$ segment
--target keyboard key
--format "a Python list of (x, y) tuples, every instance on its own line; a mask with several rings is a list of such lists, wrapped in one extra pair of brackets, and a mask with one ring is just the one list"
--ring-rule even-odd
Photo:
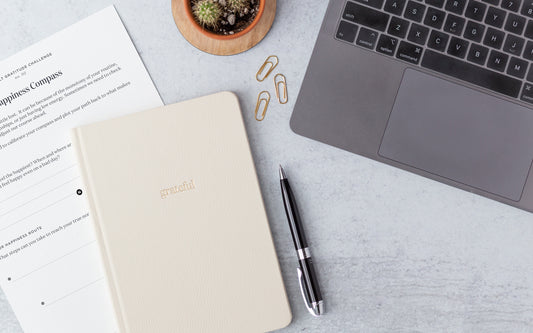
[(426, 41), (427, 37), (429, 33), (429, 29), (423, 26), (413, 23), (409, 32), (407, 39), (412, 42), (422, 45), (424, 45)]
[(533, 60), (533, 42), (529, 41), (527, 41), (526, 47), (525, 47), (523, 55), (523, 58), (525, 58), (529, 60)]
[(390, 16), (389, 15), (367, 7), (357, 4), (348, 1), (343, 16), (344, 19), (381, 31), (385, 31), (388, 21)]
[(465, 23), (465, 19), (451, 14), (449, 14), (446, 20), (443, 31), (447, 32), (460, 36), (462, 32)]
[(533, 39), (533, 21), (529, 20), (524, 33), (525, 37), (532, 39)]
[(531, 82), (533, 82), (533, 66), (530, 66), (530, 68), (526, 77), (527, 80)]
[(446, 34), (438, 31), (432, 30), (428, 41), (428, 47), (432, 48), (439, 51), (444, 51), (449, 38), (449, 35)]
[(392, 17), (388, 30), (388, 33), (392, 35), (397, 37), (404, 38), (406, 35), (408, 30), (409, 24), (409, 22), (400, 18), (396, 17)]
[(461, 15), (464, 9), (466, 4), (466, 0), (447, 0), (445, 8), (446, 10), (447, 11), (455, 13)]
[(481, 1), (494, 5), (498, 6), (497, 5), (499, 4), (499, 0), (483, 0)]
[(447, 53), (454, 56), (462, 58), (465, 56), (468, 48), (469, 43), (465, 40), (456, 37), (452, 37), (450, 41), (450, 43), (448, 47)]
[(506, 39), (503, 48), (504, 51), (518, 56), (520, 55), (525, 42), (523, 38), (509, 34)]
[(421, 64), (424, 67), (471, 83), (512, 97), (518, 97), (521, 87), (521, 81), (486, 69), (470, 63), (445, 55), (430, 50), (426, 50), (423, 57)]
[(444, 5), (444, 0), (425, 0), (425, 2), (426, 4), (440, 8)]
[(524, 78), (527, 68), (528, 64), (527, 61), (514, 57), (511, 57), (507, 71), (507, 74), (520, 78)]
[(521, 95), (520, 99), (523, 101), (531, 103), (533, 103), (533, 85), (529, 83), (525, 83)]
[(384, 10), (393, 14), (397, 15), (401, 15), (403, 11), (406, 1), (407, 0), (387, 0), (385, 3)]
[(521, 1), (522, 0), (503, 0), (501, 4), (501, 7), (507, 10), (517, 12), (520, 7)]
[(505, 17), (506, 13), (503, 10), (492, 7), (489, 7), (485, 20), (485, 23), (497, 27), (502, 27)]
[(472, 44), (469, 51), (467, 58), (470, 61), (483, 66), (488, 56), (489, 50), (489, 49), (483, 46), (476, 44)]
[(420, 46), (403, 41), (401, 41), (396, 56), (397, 58), (414, 64), (418, 64), (422, 55), (422, 51), (423, 51), (422, 47)]
[(485, 28), (483, 25), (469, 20), (466, 26), (465, 31), (463, 36), (468, 39), (473, 41), (480, 42)]
[(531, 0), (526, 0), (523, 5), (522, 7), (521, 14), (522, 14), (529, 17), (529, 18), (533, 18), (533, 1)]
[(526, 19), (515, 14), (510, 13), (508, 17), (505, 26), (505, 30), (520, 35), (522, 32), (524, 28), (526, 21)]
[(479, 21), (482, 21), (483, 18), (487, 7), (487, 5), (477, 1), (470, 0), (465, 12), (465, 16), (472, 19)]
[(424, 25), (425, 25), (438, 29), (440, 29), (444, 21), (444, 20), (446, 13), (443, 11), (430, 7), (429, 7), (426, 14), (424, 21)]
[(505, 54), (497, 51), (492, 50), (487, 63), (487, 67), (503, 72), (506, 66), (508, 58), (508, 55)]
[(358, 27), (355, 25), (345, 21), (341, 21), (337, 30), (336, 36), (337, 38), (348, 42), (351, 43), (354, 41), (357, 31)]
[(404, 15), (405, 18), (418, 22), (422, 20), (425, 10), (426, 6), (420, 4), (413, 1), (409, 1), (406, 8)]
[(383, 0), (353, 0), (362, 3), (375, 8), (380, 9), (382, 9), (381, 8), (383, 4)]
[(377, 40), (378, 34), (378, 33), (368, 29), (362, 27), (356, 40), (356, 44), (367, 48), (372, 49), (374, 48)]
[(381, 53), (388, 55), (393, 56), (397, 46), (398, 40), (399, 39), (382, 34), (379, 39), (376, 50)]
[(494, 48), (499, 49), (503, 43), (504, 36), (505, 36), (504, 32), (492, 28), (488, 28), (484, 39), (483, 44)]

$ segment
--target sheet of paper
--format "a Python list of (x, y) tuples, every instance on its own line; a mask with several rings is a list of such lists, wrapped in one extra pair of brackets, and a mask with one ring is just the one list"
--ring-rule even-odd
[(86, 332), (95, 333), (116, 332), (116, 327), (91, 221), (84, 195), (84, 191), (70, 142), (69, 130), (76, 126), (158, 106), (163, 104), (114, 7), (109, 7), (0, 63), (0, 284), (25, 332), (75, 333)]

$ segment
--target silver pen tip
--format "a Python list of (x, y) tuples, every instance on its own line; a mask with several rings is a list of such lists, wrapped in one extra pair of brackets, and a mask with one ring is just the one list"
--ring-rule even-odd
[(324, 305), (323, 301), (319, 301), (317, 304), (313, 305), (313, 311), (315, 316), (319, 316), (323, 315), (325, 311), (324, 306)]
[(281, 165), (279, 165), (279, 169), (280, 179), (285, 179), (287, 178)]

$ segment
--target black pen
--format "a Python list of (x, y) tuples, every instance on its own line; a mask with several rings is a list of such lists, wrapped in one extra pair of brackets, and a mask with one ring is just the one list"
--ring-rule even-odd
[(298, 273), (299, 282), (301, 291), (308, 310), (313, 316), (319, 316), (324, 314), (324, 305), (310, 253), (295, 200), (288, 181), (281, 164), (279, 168), (281, 189), (284, 204), (294, 244), (297, 252), (299, 264)]

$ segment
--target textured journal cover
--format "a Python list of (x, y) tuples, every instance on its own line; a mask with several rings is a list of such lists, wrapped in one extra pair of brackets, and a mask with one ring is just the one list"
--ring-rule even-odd
[(292, 319), (237, 98), (233, 93), (224, 92), (74, 129), (72, 135), (86, 189), (117, 318), (121, 332), (135, 333), (158, 332), (266, 332), (286, 326)]

